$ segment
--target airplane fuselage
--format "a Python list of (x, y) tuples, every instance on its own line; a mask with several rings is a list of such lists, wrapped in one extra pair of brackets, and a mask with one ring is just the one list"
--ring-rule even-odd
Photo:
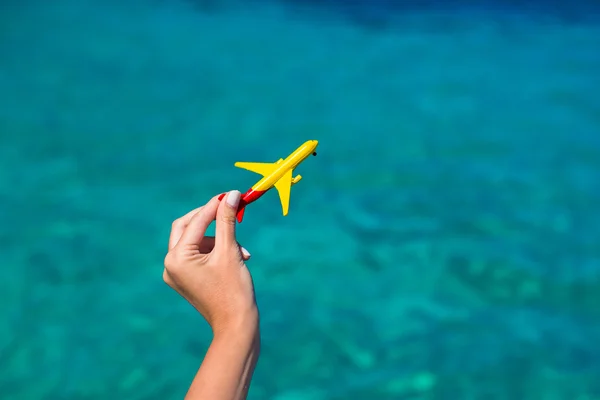
[[(294, 169), (302, 162), (312, 154), (316, 155), (315, 151), (318, 144), (318, 140), (309, 140), (302, 144), (285, 159), (281, 159), (274, 163), (236, 162), (235, 166), (241, 168), (257, 173), (264, 176), (245, 193), (241, 197), (237, 210), (237, 218), (238, 222), (242, 221), (246, 205), (250, 204), (260, 198), (268, 191), (274, 187), (278, 190), (281, 202), (283, 215), (287, 215), (289, 207), (290, 195), (291, 186), (299, 182), (303, 178), (299, 175), (293, 177)], [(223, 199), (226, 194), (220, 194), (219, 200)]]
[[(312, 154), (314, 153), (319, 141), (313, 140), (308, 140), (300, 146), (286, 158), (276, 162), (277, 168), (270, 174), (263, 177), (245, 193), (242, 196), (241, 201), (246, 204), (249, 204), (257, 200), (269, 190), (273, 188), (276, 182), (285, 174), (290, 170), (294, 170), (299, 164)], [(296, 183), (301, 178), (297, 177), (294, 183)]]

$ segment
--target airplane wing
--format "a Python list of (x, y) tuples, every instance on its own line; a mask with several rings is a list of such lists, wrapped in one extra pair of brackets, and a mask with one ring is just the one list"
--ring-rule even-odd
[(236, 162), (234, 165), (239, 168), (242, 168), (256, 173), (264, 176), (269, 174), (276, 169), (276, 163), (266, 163), (244, 162)]
[(280, 199), (282, 207), (283, 214), (284, 216), (288, 215), (292, 181), (293, 170), (289, 169), (275, 184), (275, 188), (277, 189)]

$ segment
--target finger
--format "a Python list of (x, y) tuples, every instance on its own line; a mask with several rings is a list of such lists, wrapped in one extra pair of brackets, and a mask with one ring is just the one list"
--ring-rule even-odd
[[(169, 250), (175, 247), (180, 239), (185, 229), (194, 215), (198, 212), (204, 208), (204, 205), (189, 212), (183, 216), (175, 220), (172, 225), (172, 228), (169, 240)], [(224, 194), (220, 194), (212, 198), (217, 198), (222, 196)]]
[(245, 261), (247, 261), (251, 256), (250, 252), (248, 250), (241, 246), (239, 246), (241, 254), (242, 254), (242, 259)]
[(237, 244), (235, 236), (236, 218), (237, 209), (240, 201), (241, 195), (239, 191), (235, 190), (229, 192), (221, 203), (218, 208), (216, 220), (216, 238), (215, 247), (219, 247), (224, 248), (233, 246)]
[(218, 207), (219, 207), (220, 202), (217, 197), (214, 197), (198, 212), (192, 217), (181, 237), (177, 245), (193, 245), (200, 246), (205, 234), (206, 230), (211, 223), (215, 220)]
[(175, 247), (192, 217), (204, 207), (204, 206), (195, 209), (191, 211), (185, 215), (177, 219), (173, 222), (169, 240), (169, 250)]

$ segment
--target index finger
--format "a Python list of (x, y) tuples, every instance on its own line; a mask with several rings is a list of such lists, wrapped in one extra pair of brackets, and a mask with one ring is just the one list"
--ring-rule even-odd
[[(173, 222), (169, 240), (169, 250), (173, 249), (177, 244), (186, 228), (191, 220), (193, 216), (205, 207), (205, 205), (194, 209), (183, 216), (177, 219)], [(213, 196), (213, 199), (218, 197), (221, 195)]]
[(204, 205), (189, 212), (183, 216), (177, 219), (173, 222), (169, 239), (169, 251), (175, 247), (193, 216), (198, 212), (203, 209)]
[(220, 201), (217, 196), (211, 199), (204, 207), (192, 216), (192, 217), (184, 231), (177, 245), (199, 245), (202, 240), (209, 225), (215, 220), (217, 211)]

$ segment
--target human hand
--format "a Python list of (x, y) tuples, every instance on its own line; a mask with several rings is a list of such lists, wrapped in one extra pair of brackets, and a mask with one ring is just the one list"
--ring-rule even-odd
[[(226, 330), (245, 328), (258, 323), (258, 310), (256, 304), (252, 279), (244, 261), (250, 257), (249, 252), (237, 243), (235, 231), (237, 209), (241, 195), (239, 191), (231, 191), (221, 202), (216, 195), (205, 205), (174, 221), (169, 242), (169, 251), (165, 258), (163, 276), (164, 281), (175, 290), (199, 311), (211, 326), (215, 335)], [(206, 229), (216, 219), (215, 237), (205, 236)]]

